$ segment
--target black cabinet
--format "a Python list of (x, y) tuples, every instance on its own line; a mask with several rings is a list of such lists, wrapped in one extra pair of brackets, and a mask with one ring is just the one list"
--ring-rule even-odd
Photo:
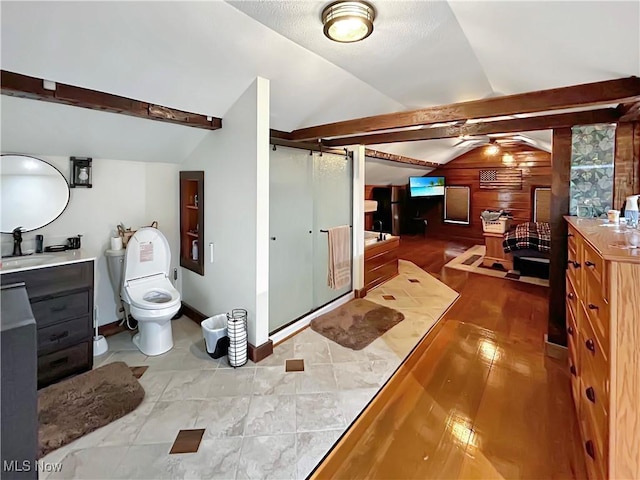
[(92, 340), (93, 312), (94, 261), (82, 262), (3, 274), (0, 277), (2, 285), (12, 284), (22, 282), (26, 285), (27, 292), (37, 327), (38, 381), (38, 389), (56, 382), (69, 376), (91, 370), (93, 365), (93, 344)]
[(1, 306), (0, 341), (2, 385), (1, 392), (1, 437), (0, 448), (3, 478), (22, 479), (37, 479), (38, 475), (34, 465), (37, 457), (38, 439), (36, 368), (36, 326), (29, 303), (24, 283), (11, 284), (4, 283), (4, 277), (1, 292)]

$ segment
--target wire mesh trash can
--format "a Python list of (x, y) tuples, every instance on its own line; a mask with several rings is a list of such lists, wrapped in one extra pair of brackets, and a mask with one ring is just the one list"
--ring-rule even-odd
[(227, 315), (223, 313), (208, 318), (201, 322), (201, 326), (206, 348), (208, 355), (215, 359), (220, 358), (227, 354), (229, 343), (229, 338), (227, 332)]
[(227, 313), (227, 330), (229, 339), (228, 356), (228, 361), (230, 366), (235, 368), (246, 364), (248, 357), (247, 319), (247, 311), (243, 309), (233, 309), (231, 313)]

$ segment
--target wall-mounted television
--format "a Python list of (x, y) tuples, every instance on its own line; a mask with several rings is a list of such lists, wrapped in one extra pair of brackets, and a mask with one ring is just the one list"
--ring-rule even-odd
[(445, 190), (445, 177), (440, 176), (438, 177), (430, 177), (409, 177), (409, 189), (411, 197), (433, 197), (444, 196)]

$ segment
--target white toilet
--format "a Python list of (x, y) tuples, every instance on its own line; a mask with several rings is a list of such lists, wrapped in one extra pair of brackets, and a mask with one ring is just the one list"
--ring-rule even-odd
[(169, 273), (171, 256), (168, 242), (162, 233), (155, 228), (145, 227), (136, 231), (129, 241), (126, 249), (121, 297), (129, 306), (131, 315), (138, 321), (138, 332), (133, 338), (133, 342), (144, 355), (154, 356), (162, 354), (170, 350), (173, 346), (171, 319), (177, 312), (181, 305), (180, 293), (174, 288), (169, 278)]

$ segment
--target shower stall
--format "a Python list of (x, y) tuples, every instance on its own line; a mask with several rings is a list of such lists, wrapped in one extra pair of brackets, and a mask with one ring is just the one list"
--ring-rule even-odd
[(278, 146), (270, 151), (270, 184), (269, 321), (269, 330), (272, 334), (352, 290), (351, 284), (339, 290), (333, 290), (328, 285), (328, 235), (323, 230), (342, 225), (352, 225), (352, 160), (348, 155)]

